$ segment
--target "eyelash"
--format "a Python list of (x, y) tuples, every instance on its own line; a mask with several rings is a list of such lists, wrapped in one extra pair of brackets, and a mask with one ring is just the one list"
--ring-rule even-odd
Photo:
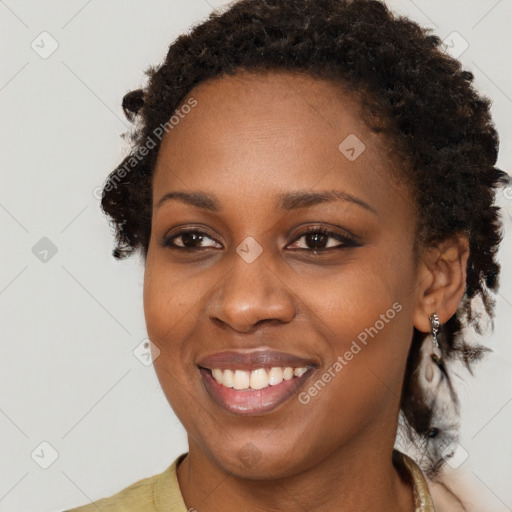
[[(356, 239), (356, 238), (348, 234), (344, 235), (334, 231), (329, 230), (322, 226), (317, 227), (313, 226), (309, 226), (306, 230), (296, 237), (292, 243), (296, 242), (309, 234), (320, 234), (329, 238), (332, 238), (342, 243), (334, 247), (314, 249), (310, 248), (302, 249), (304, 248), (293, 249), (293, 250), (313, 252), (316, 253), (323, 252), (335, 249), (344, 249), (357, 247), (361, 245)], [(212, 240), (216, 241), (202, 230), (195, 228), (190, 228), (179, 232), (169, 237), (163, 238), (162, 246), (165, 247), (176, 250), (191, 251), (204, 250), (212, 247), (190, 247), (178, 246), (173, 243), (174, 240), (185, 234), (193, 234), (204, 235)]]

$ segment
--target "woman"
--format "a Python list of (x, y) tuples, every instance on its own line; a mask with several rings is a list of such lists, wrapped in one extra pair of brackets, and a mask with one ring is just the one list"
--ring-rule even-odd
[[(381, 2), (369, 0), (241, 0), (180, 37), (170, 46), (164, 65), (148, 69), (149, 85), (126, 95), (122, 105), (135, 126), (132, 153), (112, 172), (104, 187), (102, 205), (117, 229), (117, 259), (140, 249), (145, 259), (144, 309), (155, 369), (168, 401), (188, 433), (189, 448), (162, 473), (135, 483), (117, 494), (74, 511), (111, 510), (177, 511), (284, 510), (358, 510), (421, 511), (469, 509), (443, 485), (441, 470), (458, 445), (458, 403), (450, 381), (450, 361), (461, 359), (468, 367), (482, 356), (485, 348), (468, 344), (460, 334), (464, 325), (478, 326), (471, 299), (480, 298), (491, 317), (493, 302), (488, 292), (498, 287), (499, 266), (495, 256), (501, 237), (494, 192), (508, 177), (495, 166), (499, 143), (489, 113), (489, 102), (472, 88), (473, 76), (442, 51), (440, 40), (407, 19), (394, 17)], [(398, 426), (417, 452), (416, 460), (395, 448)], [(435, 481), (444, 494), (432, 497)]]

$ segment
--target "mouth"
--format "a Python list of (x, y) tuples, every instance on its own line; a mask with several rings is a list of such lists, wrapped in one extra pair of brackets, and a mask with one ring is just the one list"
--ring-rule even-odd
[(211, 356), (201, 361), (198, 366), (206, 391), (214, 402), (229, 412), (238, 415), (261, 415), (272, 411), (292, 397), (316, 369), (316, 364), (305, 359), (282, 353), (266, 351), (257, 352), (225, 352)]

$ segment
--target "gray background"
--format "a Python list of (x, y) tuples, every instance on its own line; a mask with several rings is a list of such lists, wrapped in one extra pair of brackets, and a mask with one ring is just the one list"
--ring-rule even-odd
[[(0, 277), (1, 348), (0, 369), (0, 511), (58, 511), (111, 495), (139, 479), (163, 471), (177, 455), (187, 450), (185, 434), (161, 391), (153, 369), (139, 349), (146, 336), (142, 308), (143, 264), (136, 258), (118, 263), (111, 258), (112, 240), (108, 225), (100, 210), (97, 188), (127, 152), (127, 145), (119, 136), (129, 128), (120, 105), (123, 94), (144, 84), (143, 70), (162, 61), (171, 40), (224, 2), (208, 0), (0, 1), (0, 45), (2, 56), (0, 75), (0, 156), (1, 160), (0, 219), (2, 242)], [(509, 437), (512, 430), (512, 343), (512, 290), (511, 239), (512, 188), (498, 198), (504, 209), (505, 238), (499, 255), (503, 264), (502, 285), (497, 299), (495, 333), (485, 341), (495, 352), (479, 366), (474, 378), (468, 376), (457, 383), (463, 406), (463, 436), (460, 443), (468, 455), (456, 472), (477, 493), (488, 512), (512, 511), (512, 444)], [(511, 172), (512, 77), (510, 63), (512, 1), (446, 1), (406, 0), (388, 2), (392, 8), (435, 30), (458, 54), (465, 67), (475, 73), (477, 88), (493, 100), (492, 112), (502, 141), (498, 165)]]

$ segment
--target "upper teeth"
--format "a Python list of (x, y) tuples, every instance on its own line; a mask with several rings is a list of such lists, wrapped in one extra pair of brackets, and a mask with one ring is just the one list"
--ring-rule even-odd
[(236, 370), (232, 370), (212, 369), (212, 375), (217, 382), (227, 387), (239, 390), (250, 389), (262, 389), (270, 385), (276, 385), (280, 383), (284, 380), (290, 380), (295, 376), (300, 377), (307, 371), (309, 367), (303, 367), (297, 368), (287, 367), (283, 368), (279, 367), (272, 367), (268, 372), (263, 367), (252, 371)]

